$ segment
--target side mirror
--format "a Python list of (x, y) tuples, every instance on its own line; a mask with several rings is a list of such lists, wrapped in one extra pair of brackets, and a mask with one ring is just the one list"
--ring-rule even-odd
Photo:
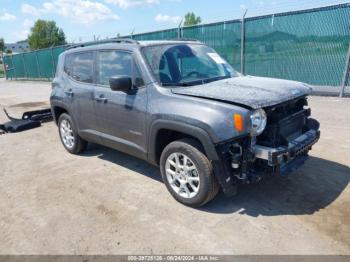
[(109, 80), (111, 90), (116, 91), (120, 91), (127, 92), (131, 90), (132, 88), (132, 78), (128, 76), (119, 76), (117, 77), (111, 77)]

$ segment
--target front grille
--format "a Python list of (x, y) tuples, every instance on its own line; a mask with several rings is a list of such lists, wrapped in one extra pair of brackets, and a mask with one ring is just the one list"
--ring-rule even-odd
[(272, 147), (287, 146), (289, 142), (295, 138), (303, 133), (305, 129), (307, 118), (310, 114), (310, 110), (305, 108), (307, 105), (307, 101), (305, 96), (301, 98), (297, 99), (275, 106), (264, 108), (266, 112), (267, 116), (267, 125), (264, 131), (261, 135), (257, 137), (257, 144), (265, 146)]

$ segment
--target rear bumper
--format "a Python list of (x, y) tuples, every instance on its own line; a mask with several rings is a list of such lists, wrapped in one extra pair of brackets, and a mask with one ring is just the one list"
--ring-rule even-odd
[(320, 138), (320, 130), (309, 130), (289, 143), (289, 145), (285, 147), (280, 147), (276, 148), (268, 147), (257, 145), (255, 145), (255, 158), (266, 160), (269, 166), (273, 167), (290, 163), (297, 161), (294, 161), (297, 157), (305, 155), (311, 148)]

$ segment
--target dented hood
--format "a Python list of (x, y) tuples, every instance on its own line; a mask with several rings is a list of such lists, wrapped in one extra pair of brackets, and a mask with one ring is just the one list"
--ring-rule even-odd
[(248, 76), (241, 76), (213, 82), (201, 85), (186, 87), (180, 87), (172, 88), (172, 92), (176, 94), (205, 98), (229, 102), (250, 107), (254, 109), (274, 105), (302, 96), (309, 94), (312, 90), (310, 86), (306, 84), (298, 82), (278, 79), (258, 77)]

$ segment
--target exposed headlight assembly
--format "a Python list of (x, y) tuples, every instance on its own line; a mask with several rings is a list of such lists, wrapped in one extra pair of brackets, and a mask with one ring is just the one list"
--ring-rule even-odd
[(257, 136), (261, 134), (264, 130), (266, 126), (267, 122), (267, 117), (265, 111), (262, 109), (258, 109), (254, 111), (250, 117), (251, 121), (251, 135), (253, 136)]

